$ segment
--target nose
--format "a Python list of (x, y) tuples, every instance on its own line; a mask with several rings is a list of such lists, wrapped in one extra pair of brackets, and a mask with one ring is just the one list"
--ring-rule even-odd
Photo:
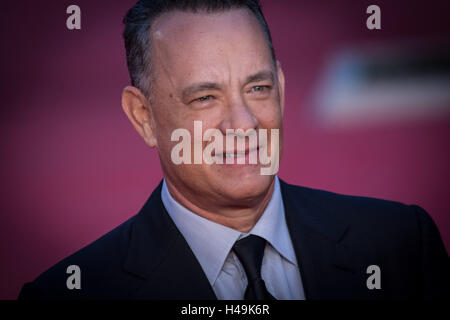
[(253, 112), (246, 103), (244, 98), (240, 95), (235, 95), (229, 102), (226, 109), (223, 120), (221, 124), (220, 129), (225, 136), (227, 129), (242, 129), (245, 131), (249, 129), (257, 129), (259, 122), (253, 113)]

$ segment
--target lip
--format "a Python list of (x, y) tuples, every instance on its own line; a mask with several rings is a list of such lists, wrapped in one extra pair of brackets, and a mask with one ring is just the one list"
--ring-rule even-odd
[[(225, 165), (248, 165), (257, 164), (257, 160), (256, 163), (254, 163), (250, 164), (249, 161), (251, 153), (258, 153), (259, 151), (259, 147), (258, 147), (250, 149), (246, 149), (245, 152), (239, 152), (236, 150), (232, 153), (225, 153), (213, 155), (215, 157), (217, 157), (222, 158), (224, 166)], [(228, 163), (225, 161), (229, 158), (233, 158), (233, 163)], [(244, 158), (244, 163), (237, 163), (238, 161), (236, 160)], [(256, 161), (257, 159), (257, 155), (259, 154), (256, 154)]]

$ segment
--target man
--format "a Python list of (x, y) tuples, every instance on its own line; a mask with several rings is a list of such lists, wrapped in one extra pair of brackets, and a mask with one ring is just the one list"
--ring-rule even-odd
[[(287, 184), (272, 174), (262, 174), (268, 162), (249, 163), (255, 154), (260, 161), (266, 151), (272, 165), (277, 162), (282, 149), (282, 119), (284, 104), (284, 77), (280, 63), (276, 61), (269, 31), (256, 0), (191, 1), (187, 0), (141, 0), (129, 11), (125, 19), (124, 37), (132, 85), (124, 89), (122, 99), (123, 108), (130, 121), (149, 147), (157, 148), (165, 178), (154, 191), (140, 213), (90, 245), (60, 262), (23, 288), (20, 297), (24, 299), (374, 299), (441, 298), (449, 295), (448, 257), (436, 226), (426, 212), (420, 208), (383, 200), (346, 196)], [(80, 288), (68, 289), (66, 268), (76, 265), (82, 271)], [(244, 148), (239, 151), (234, 142), (221, 148), (231, 131), (237, 140), (244, 139)], [(188, 133), (188, 137), (200, 138), (200, 142), (188, 139), (188, 148), (178, 148), (181, 142), (176, 132)], [(198, 123), (203, 131), (213, 129), (215, 139), (205, 138), (198, 130)], [(258, 145), (251, 145), (249, 132), (257, 132)], [(209, 151), (214, 161), (206, 161)], [(219, 140), (214, 151), (209, 147)]]

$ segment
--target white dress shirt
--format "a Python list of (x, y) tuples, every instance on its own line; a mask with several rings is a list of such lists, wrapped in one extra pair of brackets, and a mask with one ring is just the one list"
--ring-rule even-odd
[(239, 300), (243, 299), (247, 285), (247, 278), (244, 270), (236, 255), (231, 251), (234, 244), (237, 240), (250, 234), (257, 235), (267, 240), (262, 264), (261, 273), (268, 291), (277, 299), (292, 299), (301, 300), (305, 299), (303, 287), (296, 257), (285, 220), (284, 208), (278, 178), (276, 177), (272, 196), (264, 212), (258, 221), (248, 234), (243, 233), (199, 216), (178, 203), (170, 194), (164, 181), (161, 193), (163, 204), (173, 221), (184, 237), (200, 264), (216, 295), (219, 300)]

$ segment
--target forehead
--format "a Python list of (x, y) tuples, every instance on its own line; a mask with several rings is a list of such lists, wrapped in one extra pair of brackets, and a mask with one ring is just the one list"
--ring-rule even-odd
[(225, 67), (230, 71), (242, 71), (242, 69), (263, 68), (272, 62), (271, 54), (262, 28), (253, 13), (245, 8), (241, 9), (234, 9), (217, 13), (210, 13), (200, 12), (194, 13), (177, 11), (165, 13), (156, 19), (151, 29), (152, 49), (152, 61), (155, 69), (162, 68), (170, 73), (187, 72), (192, 76), (199, 72), (199, 69), (208, 70), (210, 74), (215, 71), (221, 73)]

